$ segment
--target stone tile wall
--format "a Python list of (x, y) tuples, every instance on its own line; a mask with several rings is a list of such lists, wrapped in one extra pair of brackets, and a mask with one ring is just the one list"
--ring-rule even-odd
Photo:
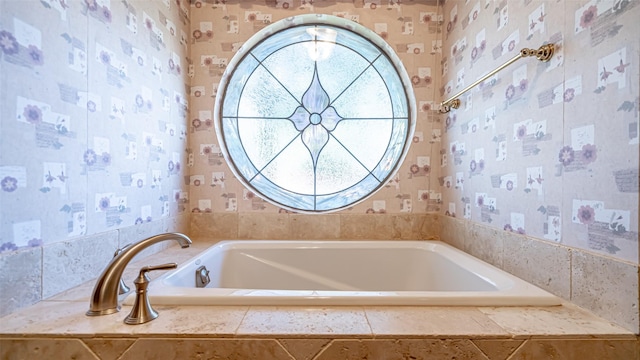
[(638, 265), (583, 250), (563, 246), (559, 244), (513, 233), (499, 231), (482, 224), (444, 216), (441, 220), (440, 239), (450, 244), (511, 273), (550, 292), (585, 308), (636, 333), (640, 333), (640, 323), (638, 310), (639, 298), (639, 273), (640, 269)]

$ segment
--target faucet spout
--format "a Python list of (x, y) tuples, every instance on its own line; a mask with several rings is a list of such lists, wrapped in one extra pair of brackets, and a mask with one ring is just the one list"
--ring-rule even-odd
[(186, 235), (179, 233), (165, 233), (152, 236), (139, 242), (124, 248), (118, 255), (113, 258), (103, 271), (96, 281), (90, 301), (90, 308), (85, 315), (90, 316), (94, 316), (111, 314), (119, 311), (120, 307), (118, 303), (118, 292), (120, 280), (125, 269), (128, 264), (139, 252), (148, 247), (159, 242), (167, 240), (174, 240), (178, 242), (182, 248), (187, 248), (193, 243)]

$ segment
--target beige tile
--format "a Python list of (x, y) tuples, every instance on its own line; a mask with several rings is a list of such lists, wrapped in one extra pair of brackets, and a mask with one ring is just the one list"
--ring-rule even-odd
[(373, 218), (373, 225), (369, 231), (370, 239), (375, 240), (395, 240), (400, 239), (400, 232), (396, 228), (396, 226), (393, 215), (367, 214)]
[(253, 239), (258, 240), (265, 239), (274, 240), (291, 239), (290, 226), (290, 219), (289, 214), (283, 213), (256, 213), (249, 212), (245, 213), (240, 213), (238, 217), (238, 239)]
[(332, 360), (387, 359), (391, 360), (400, 359), (426, 360), (431, 359), (483, 360), (487, 358), (469, 339), (391, 339), (369, 340), (349, 340), (345, 339), (332, 341), (316, 358), (316, 360)]
[(465, 241), (470, 235), (470, 231), (468, 231), (468, 227), (469, 221), (448, 216), (441, 216), (440, 223), (440, 233), (439, 235), (441, 240), (461, 250), (465, 250)]
[(0, 358), (9, 360), (30, 359), (71, 359), (102, 360), (95, 356), (79, 339), (45, 339), (41, 338), (33, 339), (6, 339), (0, 339)]
[(344, 337), (356, 335), (371, 336), (371, 331), (362, 308), (340, 307), (314, 308), (296, 307), (251, 307), (245, 317), (237, 331), (237, 336), (251, 335), (256, 336), (287, 335), (294, 336), (325, 337), (329, 335), (333, 337)]
[(419, 239), (432, 240), (436, 240), (440, 238), (440, 227), (441, 229), (440, 221), (441, 217), (437, 214), (433, 213), (429, 213), (425, 214), (418, 214), (421, 220), (418, 222), (419, 226), (417, 228)]
[(512, 353), (525, 341), (523, 340), (481, 340), (477, 339), (471, 341), (491, 360), (507, 360)]
[(392, 216), (394, 234), (393, 232), (394, 239), (411, 240), (420, 240), (424, 239), (429, 240), (434, 240), (439, 238), (439, 216), (436, 214), (398, 214)]
[(341, 218), (339, 214), (317, 215), (312, 216), (301, 214), (289, 214), (291, 233), (291, 238), (303, 240), (334, 240), (340, 238), (340, 222)]
[[(216, 235), (215, 226), (214, 213), (191, 213), (189, 221), (190, 221), (190, 236), (194, 238), (204, 238)], [(235, 234), (234, 239), (237, 238), (237, 213), (231, 214), (235, 217), (235, 221), (231, 221), (235, 223), (235, 227), (231, 224), (229, 224), (231, 228), (236, 228), (234, 234)]]
[(640, 333), (639, 306), (639, 267), (609, 258), (577, 250), (572, 250), (572, 286), (571, 301), (636, 333)]
[(560, 306), (544, 307), (483, 307), (478, 309), (515, 337), (540, 336), (554, 336), (579, 337), (587, 334), (591, 336), (615, 336), (625, 338), (631, 336), (631, 332), (613, 324), (569, 303)]
[(470, 226), (470, 235), (465, 242), (465, 251), (473, 256), (478, 258), (495, 266), (502, 268), (503, 264), (503, 235), (505, 231), (475, 223)]
[(475, 308), (459, 307), (386, 307), (374, 308), (366, 307), (365, 312), (373, 333), (377, 337), (398, 336), (409, 337), (440, 336), (455, 337), (472, 336), (495, 337), (506, 337), (510, 334), (497, 325), (484, 314)]
[[(235, 306), (154, 306), (154, 309), (159, 313), (159, 317), (148, 323), (132, 326), (123, 325), (115, 330), (118, 334), (123, 332), (134, 334), (162, 334), (166, 336), (174, 335), (185, 336), (220, 336), (225, 337), (234, 335), (247, 311), (249, 307)], [(121, 313), (123, 313), (122, 319), (131, 311), (131, 306), (123, 306)]]
[(0, 322), (0, 333), (7, 334), (37, 334), (58, 335), (62, 334), (85, 335), (91, 335), (101, 333), (110, 333), (115, 329), (122, 328), (122, 320), (125, 316), (120, 313), (112, 315), (93, 317), (90, 318), (84, 315), (89, 308), (89, 303), (83, 304), (75, 302), (43, 301), (29, 308), (23, 309), (3, 318)]
[(139, 339), (122, 355), (121, 360), (127, 360), (150, 359), (159, 360), (190, 359), (249, 359), (272, 360), (296, 360), (289, 355), (275, 339)]
[(638, 359), (639, 355), (635, 340), (607, 339), (577, 339), (573, 340), (555, 339), (532, 339), (527, 341), (520, 348), (516, 350), (510, 360), (541, 359), (588, 359), (609, 360)]
[(114, 252), (118, 247), (118, 231), (114, 230), (69, 241), (43, 245), (43, 267), (42, 271), (43, 279), (43, 298), (45, 299), (83, 283), (98, 276), (113, 257)]
[(84, 303), (60, 301), (44, 301), (31, 308), (21, 310), (2, 319), (0, 323), (0, 333), (9, 334), (47, 334), (51, 335), (70, 334), (82, 336), (100, 334), (105, 336), (114, 335), (148, 334), (173, 335), (180, 334), (180, 336), (199, 335), (233, 336), (249, 307), (205, 306), (201, 307), (195, 306), (172, 307), (168, 306), (153, 306), (160, 316), (156, 319), (144, 324), (132, 326), (122, 323), (131, 310), (131, 306), (123, 306), (119, 312), (109, 315), (89, 317), (84, 314), (89, 309), (89, 303)]
[(350, 214), (344, 213), (340, 215), (341, 231), (340, 238), (346, 240), (352, 240), (375, 239), (377, 238), (374, 231), (375, 225), (375, 217), (370, 214)]
[(415, 240), (432, 238), (436, 238), (437, 234), (431, 233), (436, 231), (437, 227), (435, 216), (429, 216), (422, 214), (406, 214), (402, 215), (394, 214), (378, 214), (350, 215), (341, 215), (345, 221), (341, 234), (344, 239), (354, 238), (359, 239), (384, 240)]
[(0, 317), (7, 315), (21, 308), (24, 308), (36, 303), (42, 299), (42, 247), (30, 248), (12, 252), (0, 253), (0, 291)]
[(507, 234), (504, 240), (503, 249), (505, 255), (503, 258), (503, 269), (531, 283), (565, 299), (569, 299), (570, 294), (571, 278), (570, 269), (571, 259), (570, 250), (565, 247), (550, 243), (546, 241), (537, 240), (516, 234), (504, 233)]
[(91, 339), (84, 339), (83, 341), (92, 352), (101, 360), (114, 360), (119, 359), (122, 354), (135, 342), (135, 339), (104, 338), (93, 338)]
[(427, 216), (423, 214), (399, 214), (392, 216), (393, 224), (393, 239), (412, 240), (417, 240), (431, 237), (435, 238), (435, 234), (428, 234), (429, 229), (431, 226), (431, 222), (427, 220)]
[(228, 213), (199, 214), (191, 214), (191, 232), (197, 237), (209, 239), (220, 239), (233, 240), (238, 239), (238, 231), (239, 217), (238, 213)]
[(292, 355), (294, 359), (299, 360), (311, 360), (332, 340), (328, 339), (281, 339), (277, 341)]

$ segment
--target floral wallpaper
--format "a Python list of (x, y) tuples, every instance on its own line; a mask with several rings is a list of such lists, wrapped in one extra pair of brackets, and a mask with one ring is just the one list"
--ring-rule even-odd
[[(199, 0), (39, 0), (0, 1), (0, 128), (2, 139), (0, 146), (0, 252), (31, 247), (148, 222), (183, 213), (214, 212), (282, 212), (248, 191), (234, 178), (221, 155), (211, 117), (218, 84), (226, 65), (243, 42), (270, 23), (300, 13), (325, 13), (349, 18), (374, 30), (394, 47), (411, 77), (417, 101), (418, 121), (411, 148), (397, 176), (375, 195), (345, 212), (379, 214), (436, 212), (638, 263), (638, 64), (640, 3), (626, 0), (572, 1), (542, 0), (494, 1), (488, 0), (408, 1), (319, 0), (245, 1)], [(517, 54), (521, 47), (537, 48), (544, 43), (555, 43), (556, 55), (547, 63), (522, 58), (462, 97), (462, 107), (445, 115), (438, 114), (438, 103)]]
[(186, 197), (182, 179), (185, 172), (185, 146), (187, 139), (188, 88), (187, 63), (189, 48), (189, 3), (171, 0), (142, 1), (138, 0), (6, 0), (0, 2), (1, 131), (0, 158), (0, 252), (41, 245), (157, 220), (180, 213), (184, 208), (181, 201)]
[(215, 91), (226, 64), (243, 41), (270, 23), (292, 15), (317, 12), (346, 17), (371, 28), (394, 46), (412, 78), (419, 107), (418, 120), (413, 145), (400, 172), (383, 190), (351, 211), (361, 213), (423, 213), (439, 209), (442, 195), (431, 190), (432, 166), (431, 144), (441, 141), (435, 98), (441, 43), (441, 18), (436, 1), (279, 1), (198, 1), (165, 0), (143, 1), (85, 0), (69, 1), (61, 0), (23, 1), (0, 1), (2, 136), (0, 159), (1, 207), (0, 253), (42, 245), (149, 222), (182, 213), (214, 212), (281, 212), (245, 189), (231, 176), (217, 145), (212, 119)]
[(443, 131), (439, 161), (442, 173), (439, 188), (444, 197), (442, 213), (545, 240), (592, 251), (638, 263), (639, 92), (638, 81), (639, 76), (640, 30), (640, 2), (627, 0), (535, 1), (450, 0), (443, 4), (444, 19), (442, 85), (438, 93), (444, 100), (516, 55), (521, 48), (536, 48), (548, 42), (556, 45), (556, 53), (546, 64), (533, 58), (520, 59), (460, 98), (463, 106), (443, 116)]
[(440, 188), (432, 189), (432, 162), (439, 159), (432, 156), (432, 144), (440, 142), (441, 132), (435, 97), (441, 48), (442, 24), (436, 1), (302, 1), (298, 0), (270, 1), (208, 1), (196, 0), (191, 2), (191, 67), (193, 74), (190, 93), (191, 109), (188, 130), (190, 137), (188, 154), (190, 174), (186, 181), (189, 187), (188, 210), (193, 213), (216, 212), (278, 212), (285, 211), (268, 203), (245, 188), (236, 180), (222, 157), (212, 120), (214, 100), (219, 82), (227, 64), (240, 46), (256, 32), (273, 22), (295, 15), (311, 13), (329, 14), (353, 20), (373, 30), (390, 44), (402, 60), (414, 86), (418, 109), (416, 130), (412, 145), (402, 167), (393, 180), (372, 197), (344, 212), (379, 214), (390, 213), (426, 213), (440, 208), (441, 197)]

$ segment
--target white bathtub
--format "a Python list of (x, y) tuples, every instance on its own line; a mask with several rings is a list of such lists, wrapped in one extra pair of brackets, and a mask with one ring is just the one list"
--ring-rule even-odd
[[(436, 241), (221, 241), (172, 271), (151, 282), (149, 292), (151, 303), (169, 305), (401, 305), (486, 306), (548, 306), (560, 304), (560, 298), (442, 242)], [(209, 270), (211, 282), (204, 288), (196, 288), (196, 269), (203, 265)], [(124, 304), (132, 304), (134, 295), (128, 295)]]

